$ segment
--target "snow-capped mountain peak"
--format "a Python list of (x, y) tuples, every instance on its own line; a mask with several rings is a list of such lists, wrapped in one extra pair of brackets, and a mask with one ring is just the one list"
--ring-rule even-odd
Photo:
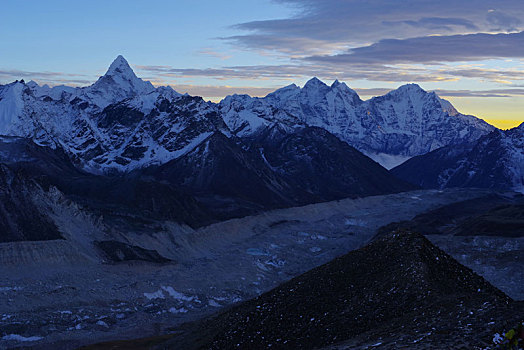
[(409, 84), (405, 84), (399, 87), (395, 90), (392, 91), (394, 91), (408, 93), (426, 93), (426, 91), (419, 85), (415, 83), (407, 83)]
[(327, 84), (326, 84), (316, 77), (314, 77), (309, 80), (306, 83), (303, 88), (303, 90), (315, 90), (329, 88)]
[(121, 55), (120, 55), (116, 57), (116, 58), (112, 63), (108, 69), (107, 73), (104, 75), (116, 75), (120, 74), (125, 75), (131, 78), (137, 78), (132, 69), (125, 58)]
[(287, 101), (292, 98), (297, 96), (300, 92), (301, 90), (302, 89), (295, 84), (291, 84), (289, 85), (281, 88), (274, 91), (267, 95), (264, 99), (268, 99), (277, 102), (282, 102)]
[[(382, 96), (375, 97), (366, 101), (361, 100), (357, 93), (345, 84), (336, 80), (329, 86), (317, 78), (312, 78), (302, 88), (292, 85), (279, 89), (263, 98), (233, 98), (236, 103), (233, 109), (232, 99), (225, 99), (220, 105), (227, 124), (234, 130), (241, 130), (244, 137), (257, 130), (253, 121), (257, 121), (256, 125), (264, 125), (268, 123), (279, 123), (289, 127), (316, 126), (327, 130), (387, 167), (392, 167), (413, 156), (423, 154), (442, 146), (474, 140), (493, 130), (492, 126), (477, 118), (460, 114), (449, 102), (441, 99), (433, 92), (427, 92), (416, 84), (407, 84)], [(239, 128), (249, 123), (250, 128)], [(392, 161), (385, 162), (385, 156)]]
[(346, 83), (336, 80), (332, 83), (331, 88), (331, 90), (334, 91), (351, 96), (355, 102), (356, 103), (362, 102), (356, 91), (350, 88)]
[(155, 89), (149, 81), (144, 81), (136, 76), (133, 70), (123, 56), (119, 55), (112, 63), (105, 75), (100, 77), (94, 84), (84, 89), (88, 97), (94, 100), (95, 104), (103, 108), (112, 103), (125, 99), (152, 92)]

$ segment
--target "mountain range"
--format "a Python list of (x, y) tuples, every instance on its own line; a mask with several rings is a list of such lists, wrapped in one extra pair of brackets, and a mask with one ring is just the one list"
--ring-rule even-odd
[(81, 88), (40, 86), (34, 82), (19, 81), (0, 87), (0, 134), (30, 138), (39, 144), (63, 148), (78, 165), (91, 172), (127, 171), (154, 164), (162, 164), (182, 156), (195, 148), (213, 134), (221, 133), (229, 138), (235, 136), (243, 140), (277, 125), (288, 132), (307, 127), (320, 127), (387, 166), (416, 155), (424, 154), (446, 145), (472, 141), (496, 129), (479, 118), (461, 114), (448, 102), (414, 84), (405, 85), (385, 95), (364, 101), (345, 84), (335, 81), (330, 87), (316, 78), (311, 79), (301, 88), (293, 84), (278, 90), (261, 99), (243, 95), (228, 96), (217, 105), (197, 97), (179, 94), (169, 87), (154, 87), (151, 83), (139, 79), (122, 56), (118, 56), (108, 69), (107, 73), (90, 86)]
[[(491, 168), (471, 161), (473, 167), (493, 180), (493, 184), (471, 181), (468, 186), (503, 188), (519, 188), (523, 182), (520, 174), (509, 178), (505, 173), (521, 174), (521, 130), (504, 132), (475, 117), (461, 114), (448, 102), (414, 84), (405, 85), (387, 94), (364, 101), (345, 84), (335, 81), (330, 87), (314, 77), (301, 88), (293, 84), (260, 98), (243, 95), (228, 96), (219, 103), (208, 102), (199, 97), (181, 94), (168, 87), (157, 87), (137, 77), (125, 59), (118, 55), (104, 76), (88, 87), (40, 86), (34, 82), (17, 81), (0, 87), (0, 160), (4, 169), (0, 181), (12, 204), (0, 211), (5, 227), (10, 227), (12, 239), (26, 236), (12, 218), (13, 211), (36, 213), (34, 190), (27, 190), (24, 198), (15, 199), (15, 185), (47, 190), (54, 187), (67, 198), (104, 217), (176, 220), (193, 226), (204, 225), (213, 221), (243, 216), (269, 209), (287, 207), (344, 198), (393, 193), (424, 187), (463, 186), (458, 180), (421, 180), (415, 177), (424, 175), (442, 178), (440, 174), (429, 174), (430, 169), (454, 169), (464, 162), (461, 157), (449, 158), (461, 149), (482, 155), (485, 150), (471, 146), (481, 141), (494, 147), (496, 138), (501, 159), (500, 166)], [(444, 155), (430, 166), (418, 164), (420, 158), (416, 157), (390, 173), (373, 158), (388, 168), (414, 156), (429, 157), (434, 154)], [(44, 210), (34, 218), (38, 222), (47, 215)], [(54, 232), (41, 237), (56, 237)]]
[[(523, 126), (504, 132), (475, 117), (461, 114), (448, 102), (412, 83), (365, 102), (345, 84), (335, 81), (330, 87), (314, 77), (302, 87), (290, 85), (260, 98), (234, 94), (214, 103), (139, 79), (121, 55), (95, 83), (86, 87), (48, 86), (22, 81), (0, 86), (0, 290), (0, 347), (17, 346), (25, 340), (43, 348), (72, 348), (95, 341), (176, 333), (153, 340), (170, 349), (187, 343), (216, 348), (247, 347), (301, 347), (362, 346), (423, 348), (427, 345), (455, 347), (482, 344), (522, 307), (414, 232), (419, 232), (512, 297), (521, 298), (523, 196), (507, 190), (523, 190)], [(463, 341), (462, 335), (472, 330), (482, 338)], [(210, 318), (203, 317), (226, 305), (232, 308)], [(180, 325), (201, 318), (197, 323)]]

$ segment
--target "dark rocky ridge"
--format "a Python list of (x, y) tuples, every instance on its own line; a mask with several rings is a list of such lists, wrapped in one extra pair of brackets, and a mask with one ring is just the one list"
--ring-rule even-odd
[(158, 167), (150, 167), (141, 171), (142, 175), (179, 186), (208, 206), (209, 210), (219, 217), (226, 218), (248, 215), (262, 210), (302, 205), (345, 198), (351, 198), (410, 190), (416, 188), (391, 176), (388, 171), (355, 149), (321, 128), (311, 127), (300, 129), (290, 133), (275, 126), (248, 139), (229, 138), (220, 133), (215, 133), (193, 151), (182, 157)]
[(105, 254), (108, 259), (113, 262), (120, 262), (137, 260), (155, 263), (167, 263), (172, 261), (160, 255), (157, 251), (145, 249), (140, 247), (116, 241), (100, 241), (95, 243)]
[(63, 237), (50, 217), (43, 211), (39, 209), (38, 199), (35, 196), (44, 191), (35, 182), (27, 179), (22, 172), (13, 171), (4, 165), (0, 164), (0, 242), (43, 240), (62, 239)]
[(522, 191), (524, 187), (524, 169), (522, 165), (524, 161), (524, 123), (518, 127), (508, 130), (496, 130), (474, 141), (458, 145), (442, 147), (426, 154), (412, 158), (390, 171), (399, 178), (424, 188), (436, 188), (467, 187), (488, 188), (509, 190), (514, 189)]
[(520, 237), (524, 236), (524, 221), (523, 217), (524, 195), (511, 195), (505, 196), (498, 194), (494, 194), (477, 198), (472, 200), (462, 201), (441, 207), (419, 215), (408, 221), (396, 222), (380, 228), (376, 235), (380, 236), (399, 229), (409, 230), (430, 235), (441, 235), (446, 234), (466, 236), (479, 236)]

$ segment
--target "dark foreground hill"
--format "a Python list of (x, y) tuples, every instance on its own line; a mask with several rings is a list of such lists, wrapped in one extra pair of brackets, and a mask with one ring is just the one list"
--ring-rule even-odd
[(421, 235), (405, 231), (398, 231), (379, 238), (363, 248), (351, 252), (289, 281), (257, 298), (238, 305), (222, 313), (199, 322), (184, 325), (171, 336), (126, 342), (96, 345), (88, 349), (267, 349), (364, 348), (472, 349), (489, 344), (494, 333), (507, 322), (513, 323), (524, 313), (524, 305), (514, 301), (432, 244)]

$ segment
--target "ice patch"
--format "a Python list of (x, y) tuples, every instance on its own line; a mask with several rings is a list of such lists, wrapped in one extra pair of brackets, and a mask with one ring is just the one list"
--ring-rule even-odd
[(161, 288), (169, 294), (172, 298), (183, 301), (197, 301), (198, 303), (198, 298), (195, 296), (188, 296), (182, 293), (176, 291), (170, 286), (162, 286)]
[(188, 310), (182, 307), (183, 308), (178, 309), (174, 307), (173, 307), (168, 310), (169, 312), (174, 314), (181, 313), (187, 313), (188, 311)]
[(259, 261), (256, 261), (255, 264), (258, 268), (264, 271), (269, 271), (269, 270), (264, 264)]
[(352, 219), (350, 218), (345, 220), (345, 225), (352, 226), (357, 226), (364, 227), (366, 226), (366, 222), (363, 220), (356, 219)]
[(496, 333), (493, 338), (492, 341), (495, 344), (501, 344), (504, 340), (504, 338), (498, 333)]
[(216, 307), (221, 307), (221, 305), (214, 300), (213, 299), (209, 299), (208, 304), (209, 306)]
[(273, 259), (266, 261), (265, 262), (266, 265), (272, 266), (276, 268), (280, 268), (284, 266), (285, 264), (285, 260), (278, 259), (275, 257), (273, 257)]
[(32, 342), (37, 341), (43, 339), (43, 337), (34, 336), (30, 337), (26, 337), (16, 334), (10, 334), (2, 337), (2, 340), (10, 341), (27, 342)]
[(164, 299), (165, 297), (162, 291), (163, 290), (158, 290), (158, 291), (150, 293), (143, 293), (146, 298), (150, 300), (155, 299)]
[(397, 155), (382, 153), (366, 153), (365, 151), (365, 155), (369, 157), (375, 161), (388, 170), (389, 170), (405, 162), (406, 161), (411, 158), (411, 156)]
[(97, 321), (96, 324), (100, 326), (102, 326), (108, 328), (109, 328), (108, 324), (106, 322), (102, 321)]
[(250, 255), (257, 256), (266, 256), (270, 255), (269, 253), (260, 249), (256, 248), (250, 248), (246, 250), (246, 253)]

